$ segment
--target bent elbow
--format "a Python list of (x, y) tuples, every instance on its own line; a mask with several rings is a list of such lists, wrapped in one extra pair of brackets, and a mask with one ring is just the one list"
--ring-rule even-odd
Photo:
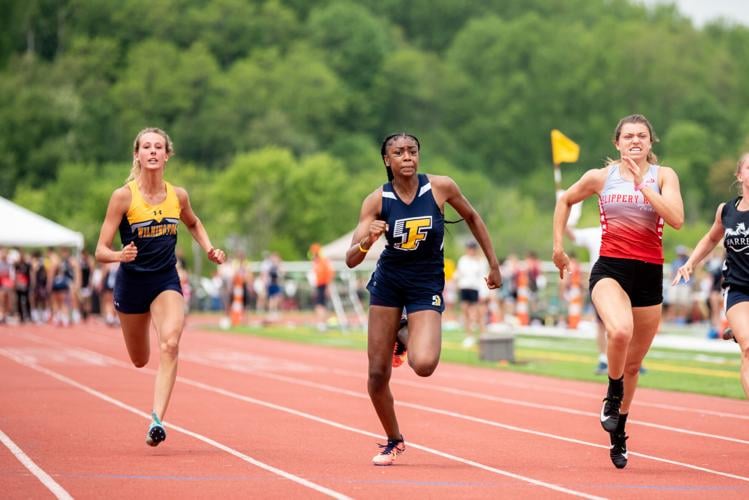
[(683, 225), (684, 221), (683, 216), (682, 218), (676, 219), (670, 223), (671, 227), (677, 230), (679, 230)]

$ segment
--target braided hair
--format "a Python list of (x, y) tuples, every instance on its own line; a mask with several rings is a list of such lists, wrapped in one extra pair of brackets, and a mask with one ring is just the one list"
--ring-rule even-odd
[[(396, 132), (398, 133), (393, 133), (384, 138), (381, 147), (381, 155), (385, 166), (388, 179), (391, 182), (395, 179), (391, 168), (385, 162), (385, 158), (388, 146), (397, 138), (409, 138), (415, 141), (418, 150), (420, 151), (420, 140), (415, 136), (406, 132)], [(463, 221), (465, 219), (461, 218), (457, 220), (445, 220), (445, 224), (455, 224)]]
[(381, 155), (385, 164), (386, 171), (388, 179), (391, 183), (394, 179), (394, 176), (390, 167), (385, 162), (385, 157), (387, 153), (387, 148), (395, 139), (403, 137), (404, 138), (409, 138), (415, 141), (417, 146), (417, 149), (420, 150), (420, 143), (417, 137), (411, 134), (404, 132), (399, 132), (388, 135), (383, 141), (381, 147)]

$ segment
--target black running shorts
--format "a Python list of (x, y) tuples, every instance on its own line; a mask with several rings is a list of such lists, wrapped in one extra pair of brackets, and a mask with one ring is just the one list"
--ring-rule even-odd
[(632, 307), (644, 307), (661, 304), (663, 300), (663, 265), (644, 262), (637, 260), (601, 256), (590, 271), (589, 288), (591, 294), (596, 284), (603, 278), (611, 278), (618, 282), (630, 299)]

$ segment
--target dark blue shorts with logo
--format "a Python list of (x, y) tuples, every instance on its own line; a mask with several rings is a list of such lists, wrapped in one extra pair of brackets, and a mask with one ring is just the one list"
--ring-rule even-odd
[(120, 267), (117, 272), (113, 296), (114, 305), (117, 311), (128, 314), (142, 314), (150, 311), (150, 306), (154, 299), (161, 293), (168, 290), (172, 290), (182, 294), (180, 281), (176, 267), (157, 272), (129, 272)]
[(445, 307), (442, 294), (444, 287), (444, 279), (405, 279), (401, 276), (397, 277), (383, 273), (377, 268), (373, 274), (367, 286), (370, 296), (370, 305), (374, 305), (398, 308), (405, 308), (407, 313), (425, 310), (432, 310), (442, 313)]

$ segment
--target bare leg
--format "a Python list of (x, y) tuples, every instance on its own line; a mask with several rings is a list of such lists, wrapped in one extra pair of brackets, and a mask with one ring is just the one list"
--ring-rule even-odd
[(735, 339), (739, 345), (741, 353), (741, 365), (740, 372), (741, 382), (746, 396), (749, 398), (749, 302), (741, 302), (731, 307), (727, 312), (727, 317)]
[(633, 308), (634, 332), (628, 348), (624, 372), (624, 393), (620, 413), (627, 414), (634, 396), (639, 377), (640, 369), (643, 360), (649, 350), (660, 323), (661, 315), (661, 304), (652, 306)]
[(603, 322), (608, 339), (607, 345), (608, 371), (609, 377), (613, 379), (620, 379), (624, 372), (628, 348), (633, 335), (634, 326), (632, 308), (629, 298), (619, 284), (614, 279), (606, 278), (596, 283), (592, 293), (592, 300)]
[[(389, 386), (392, 370), (392, 361), (393, 347), (401, 315), (401, 309), (374, 305), (370, 307), (368, 325), (368, 358), (369, 362), (368, 377), (368, 391), (375, 410), (387, 436), (391, 439), (400, 439), (401, 435), (394, 409), (394, 400)], [(411, 343), (409, 334), (409, 349)], [(412, 326), (409, 322), (409, 331)]]
[(175, 291), (167, 290), (158, 295), (151, 305), (151, 313), (158, 337), (160, 360), (155, 385), (153, 409), (159, 419), (163, 420), (170, 398), (177, 374), (179, 343), (184, 326), (184, 300), (182, 295)]
[(151, 319), (151, 313), (133, 314), (129, 314), (118, 312), (122, 331), (128, 353), (131, 360), (134, 365), (139, 368), (146, 365), (150, 356), (149, 331)]
[(432, 310), (424, 310), (411, 313), (408, 316), (409, 323), (408, 356), (409, 364), (416, 374), (423, 377), (429, 377), (435, 370), (439, 362), (441, 351), (441, 314)]

